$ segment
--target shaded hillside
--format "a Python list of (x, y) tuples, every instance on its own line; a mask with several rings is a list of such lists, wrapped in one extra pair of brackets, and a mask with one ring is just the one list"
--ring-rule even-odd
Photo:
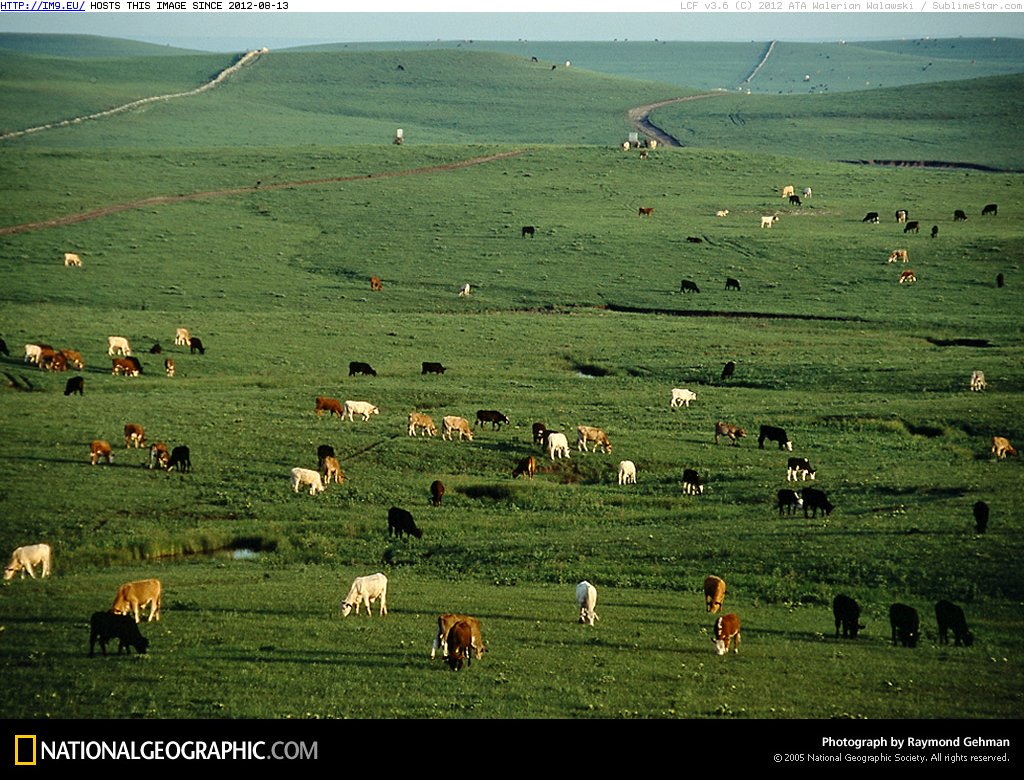
[(184, 54), (199, 53), (193, 50), (110, 37), (86, 35), (36, 34), (6, 33), (0, 32), (0, 50), (30, 54), (39, 54), (72, 58), (96, 58), (154, 56), (179, 56)]
[(940, 161), (978, 164), (1001, 169), (1024, 169), (1024, 153), (1014, 131), (1024, 113), (1024, 76), (1017, 75), (872, 91), (868, 93), (794, 96), (724, 96), (712, 101), (699, 101), (668, 106), (653, 113), (652, 121), (687, 145), (753, 151), (769, 149), (774, 153), (831, 160), (879, 160)]

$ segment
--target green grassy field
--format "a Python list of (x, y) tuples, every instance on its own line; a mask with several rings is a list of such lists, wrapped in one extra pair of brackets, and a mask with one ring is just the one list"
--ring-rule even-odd
[[(855, 167), (788, 156), (704, 149), (656, 150), (646, 162), (604, 145), (347, 145), (343, 142), (221, 149), (227, 130), (197, 140), (182, 108), (158, 138), (183, 140), (146, 148), (125, 117), (103, 142), (99, 123), (0, 147), (7, 196), (0, 208), (0, 228), (159, 195), (211, 193), (195, 200), (148, 205), (76, 224), (3, 236), (0, 254), (5, 279), (0, 332), (11, 350), (0, 370), (30, 381), (40, 392), (0, 391), (0, 551), (44, 540), (54, 546), (54, 577), (0, 587), (0, 668), (9, 682), (8, 717), (469, 717), (1006, 718), (1019, 714), (1022, 685), (1021, 464), (988, 454), (994, 433), (1020, 444), (1023, 192), (1014, 174)], [(161, 622), (141, 626), (152, 652), (129, 660), (87, 658), (88, 616), (109, 606), (120, 582), (158, 576), (166, 589)], [(837, 508), (829, 517), (779, 516), (774, 495), (784, 486), (787, 453), (755, 443), (759, 424), (783, 426)], [(480, 616), (490, 653), (457, 676), (427, 656), (438, 612), (461, 611)], [(512, 425), (461, 442), (405, 435), (408, 411), (473, 418), (477, 409), (501, 409)], [(744, 620), (740, 655), (714, 657), (700, 587), (711, 572), (728, 581), (726, 607)], [(530, 426), (538, 420), (571, 434), (580, 423), (603, 427), (614, 454), (581, 453), (555, 464), (530, 443)], [(38, 340), (84, 353), (85, 396), (64, 397), (65, 376), (25, 366), (20, 347)], [(144, 450), (124, 450), (120, 433), (127, 422), (144, 424), (149, 440), (191, 447), (192, 474), (149, 471)], [(377, 571), (390, 577), (388, 617), (340, 617), (338, 607), (353, 577)], [(319, 443), (335, 446), (348, 480), (317, 497), (290, 492), (288, 470), (312, 466)], [(978, 641), (969, 649), (938, 646), (932, 604), (942, 597), (962, 605)], [(916, 650), (890, 647), (887, 613), (898, 600), (920, 611), (925, 639)], [(856, 642), (835, 641), (830, 602), (839, 591), (859, 599), (867, 628)], [(372, 401), (381, 411), (365, 423), (315, 417), (315, 396)], [(108, 335), (126, 335), (145, 366), (141, 378), (109, 375)], [(575, 623), (574, 585), (584, 578), (597, 585), (599, 622), (593, 629)], [(387, 538), (390, 506), (407, 507), (424, 533), (422, 540)], [(419, 170), (512, 149), (519, 155), (463, 168), (342, 181), (330, 179)], [(751, 434), (736, 447), (712, 441), (717, 419), (745, 426)], [(901, 286), (887, 255), (905, 247), (920, 282)], [(816, 194), (797, 210), (777, 197), (783, 184), (810, 185)], [(98, 437), (114, 444), (113, 466), (89, 466), (89, 442)], [(516, 460), (533, 452), (541, 469), (533, 482), (509, 478)], [(702, 497), (682, 495), (681, 471), (697, 467), (708, 487)], [(174, 329), (185, 326), (208, 346), (204, 356), (173, 345)], [(993, 509), (988, 534), (975, 534), (971, 506), (981, 498)], [(925, 230), (906, 236), (891, 216), (906, 207)], [(616, 485), (618, 460), (636, 461), (638, 485)], [(668, 409), (673, 386), (698, 393), (690, 409)], [(428, 485), (438, 478), (449, 488), (442, 508), (429, 507)], [(347, 376), (353, 360), (371, 362), (379, 376)], [(986, 372), (988, 392), (966, 390), (975, 369)], [(444, 376), (421, 376), (421, 361), (443, 361)], [(510, 135), (532, 118), (501, 114)], [(79, 252), (84, 268), (63, 268), (64, 251)], [(532, 102), (539, 112), (559, 99), (557, 90)], [(682, 278), (698, 282), (700, 295), (678, 293)], [(233, 86), (200, 100), (231, 103)], [(762, 231), (759, 216), (778, 211), (780, 222)], [(718, 378), (726, 360), (738, 363), (733, 380)], [(881, 225), (860, 222), (868, 209), (883, 213)], [(162, 375), (166, 355), (178, 364), (174, 379)], [(741, 280), (741, 292), (723, 290), (726, 276)], [(979, 216), (989, 202), (1000, 204), (997, 218)], [(383, 292), (369, 292), (370, 275), (383, 278)]]

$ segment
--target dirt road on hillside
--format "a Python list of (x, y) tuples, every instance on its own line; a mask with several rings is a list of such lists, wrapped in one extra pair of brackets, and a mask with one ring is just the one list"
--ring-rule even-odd
[(437, 173), (479, 165), (524, 154), (528, 149), (520, 149), (490, 155), (471, 158), (447, 164), (411, 169), (348, 176), (268, 184), (258, 186), (200, 192), (182, 195), (158, 196), (107, 206), (89, 211), (43, 221), (0, 228), (0, 236), (17, 234), (83, 222), (130, 210), (153, 206), (179, 203), (221, 197), (226, 197), (282, 189), (355, 181)]
[(672, 104), (714, 97), (729, 94), (725, 92), (711, 92), (666, 100), (640, 106), (633, 108), (628, 111), (629, 120), (633, 127), (643, 134), (658, 141), (661, 145), (673, 147), (683, 147), (682, 143), (676, 138), (655, 125), (650, 121), (649, 116), (656, 109)]

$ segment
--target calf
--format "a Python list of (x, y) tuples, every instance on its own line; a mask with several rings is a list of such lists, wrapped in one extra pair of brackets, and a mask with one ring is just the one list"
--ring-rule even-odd
[(933, 239), (938, 236), (939, 230), (939, 229), (937, 225), (933, 225), (931, 229), (930, 235)]
[(416, 436), (419, 431), (431, 436), (436, 435), (437, 430), (434, 422), (429, 415), (416, 412), (411, 412), (408, 417), (408, 427), (407, 431), (409, 436)]
[(682, 478), (683, 482), (683, 493), (691, 495), (701, 495), (704, 491), (704, 487), (697, 471), (693, 469), (688, 468), (684, 469)]
[(349, 371), (348, 375), (351, 376), (358, 374), (376, 377), (378, 373), (368, 363), (362, 362), (354, 361), (349, 363)]
[(948, 631), (952, 630), (954, 637), (954, 646), (970, 647), (973, 643), (974, 639), (973, 635), (968, 629), (964, 613), (960, 607), (947, 600), (941, 600), (935, 604), (935, 611), (938, 628), (938, 636), (939, 644), (948, 644)]
[(361, 415), (364, 422), (369, 420), (370, 416), (379, 414), (379, 409), (369, 402), (361, 401), (346, 400), (343, 405), (342, 420), (347, 416), (350, 421), (354, 421), (354, 415), (357, 414)]
[(680, 293), (685, 293), (689, 292), (700, 293), (699, 288), (696, 283), (690, 280), (685, 279), (681, 281), (680, 288)]
[(137, 624), (131, 616), (107, 612), (97, 612), (92, 615), (90, 623), (90, 636), (89, 657), (93, 656), (96, 642), (99, 642), (103, 655), (106, 655), (106, 643), (116, 638), (119, 642), (118, 655), (133, 646), (138, 654), (146, 654), (150, 640), (142, 636)]
[(899, 284), (908, 283), (915, 283), (917, 280), (916, 275), (914, 271), (909, 269), (902, 272), (898, 280)]
[(862, 222), (875, 224), (879, 223), (879, 212), (868, 212), (864, 218), (863, 218)]
[(501, 424), (509, 424), (509, 419), (505, 415), (498, 411), (494, 410), (478, 410), (476, 413), (476, 418), (474, 426), (485, 424), (489, 422), (492, 426), (492, 430), (500, 429)]
[(888, 258), (888, 263), (891, 263), (900, 261), (905, 263), (909, 261), (909, 257), (908, 250), (904, 249), (896, 249), (891, 252)]
[(205, 348), (201, 340), (197, 337), (191, 337), (189, 343), (190, 349), (190, 353), (193, 354), (198, 351), (201, 355), (205, 355)]
[(80, 395), (84, 395), (84, 378), (80, 376), (76, 376), (68, 379), (65, 386), (64, 395), (68, 396), (76, 393)]
[(989, 518), (989, 507), (987, 503), (983, 501), (977, 501), (973, 507), (973, 513), (976, 523), (976, 533), (983, 534), (986, 532)]
[(834, 508), (833, 504), (828, 500), (827, 496), (823, 491), (813, 488), (802, 488), (801, 495), (804, 503), (803, 510), (805, 518), (807, 517), (808, 509), (812, 509), (812, 517), (816, 517), (817, 512), (820, 508), (824, 516), (828, 516)]
[(725, 290), (734, 289), (738, 291), (742, 290), (740, 284), (738, 280), (734, 278), (727, 278), (725, 285)]
[(581, 425), (577, 427), (577, 447), (578, 451), (588, 451), (587, 442), (593, 442), (594, 446), (594, 451), (602, 450), (606, 455), (612, 453), (612, 446), (608, 437), (602, 429), (590, 426)]
[(557, 457), (561, 458), (569, 458), (570, 456), (568, 441), (564, 433), (547, 431), (547, 445), (550, 457), (553, 462)]
[(836, 639), (840, 637), (840, 626), (843, 638), (856, 639), (859, 631), (865, 627), (859, 623), (860, 613), (860, 607), (855, 600), (843, 594), (837, 594), (833, 601), (833, 614), (835, 623)]
[(891, 605), (889, 612), (892, 635), (892, 643), (895, 647), (898, 639), (903, 647), (915, 648), (920, 635), (919, 624), (919, 615), (915, 609), (905, 604), (896, 603)]
[(903, 232), (905, 234), (909, 232), (919, 233), (920, 227), (920, 221), (911, 221), (906, 223)]
[(172, 450), (166, 467), (167, 471), (176, 470), (183, 473), (190, 472), (191, 468), (190, 457), (190, 452), (188, 446), (177, 446)]
[(725, 363), (722, 370), (720, 378), (723, 381), (729, 379), (733, 377), (735, 371), (736, 365), (734, 361), (730, 361)]
[(798, 476), (802, 482), (808, 479), (815, 480), (816, 476), (816, 472), (810, 465), (808, 459), (791, 457), (788, 461), (787, 472), (787, 481), (797, 481)]
[(727, 654), (731, 640), (733, 644), (733, 650), (737, 655), (740, 642), (740, 621), (738, 615), (732, 613), (719, 617), (714, 624), (712, 639), (714, 643), (716, 654), (720, 656)]
[(726, 436), (732, 441), (733, 445), (737, 445), (740, 438), (746, 437), (747, 433), (744, 429), (735, 425), (722, 422), (717, 422), (715, 428), (715, 443), (718, 444), (720, 436)]
[(784, 429), (772, 426), (762, 425), (760, 429), (758, 443), (759, 448), (763, 449), (765, 440), (776, 442), (781, 450), (792, 451), (792, 442), (788, 437)]
[(464, 418), (456, 416), (446, 416), (442, 418), (442, 438), (451, 441), (454, 434), (458, 433), (460, 441), (465, 437), (472, 442), (473, 436), (468, 421)]
[(534, 456), (530, 455), (520, 460), (512, 472), (512, 478), (514, 479), (521, 476), (525, 476), (532, 480), (536, 472), (536, 461)]
[(93, 440), (90, 445), (90, 460), (92, 465), (96, 465), (100, 459), (104, 459), (109, 466), (112, 462), (112, 451), (109, 442), (105, 440)]
[(792, 515), (799, 508), (803, 507), (803, 499), (796, 491), (789, 489), (780, 489), (777, 494), (778, 508), (780, 517), (785, 513)]
[(442, 376), (447, 369), (441, 363), (435, 362), (423, 362), (422, 365), (421, 375), (431, 374), (442, 374)]
[(704, 590), (706, 609), (707, 613), (715, 613), (719, 611), (723, 604), (726, 591), (726, 583), (720, 578), (711, 574), (704, 580)]
[(417, 527), (414, 521), (412, 514), (406, 510), (396, 507), (391, 507), (388, 512), (388, 533), (390, 538), (393, 534), (399, 538), (405, 535), (411, 535), (418, 539), (422, 537), (422, 530)]
[(445, 493), (445, 485), (439, 480), (434, 480), (430, 486), (431, 502), (434, 507), (438, 507), (441, 506), (443, 497)]
[(673, 410), (681, 406), (689, 407), (690, 402), (696, 400), (697, 397), (695, 393), (685, 388), (673, 388), (671, 396), (670, 406)]
[(760, 227), (763, 229), (770, 229), (775, 222), (779, 220), (779, 215), (774, 215), (772, 216), (762, 216), (761, 218)]
[(998, 211), (998, 207), (996, 203), (992, 203), (984, 206), (982, 212), (981, 211), (982, 216), (988, 216), (986, 215), (996, 216)]

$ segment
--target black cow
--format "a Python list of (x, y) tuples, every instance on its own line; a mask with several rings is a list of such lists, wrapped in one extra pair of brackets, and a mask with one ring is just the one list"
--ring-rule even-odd
[(400, 538), (405, 534), (413, 536), (418, 539), (422, 537), (422, 530), (417, 527), (411, 514), (406, 510), (396, 507), (390, 507), (388, 514), (388, 529), (389, 537), (394, 535)]
[(179, 472), (190, 472), (191, 468), (190, 457), (190, 452), (188, 446), (178, 446), (173, 448), (166, 469), (169, 471), (176, 468)]
[(986, 531), (989, 518), (989, 507), (985, 501), (977, 501), (973, 507), (973, 512), (976, 523), (976, 532), (983, 535)]
[(931, 229), (931, 238), (936, 238), (939, 232), (939, 229), (937, 225), (933, 225)]
[(376, 377), (377, 373), (368, 363), (362, 362), (354, 361), (349, 363), (349, 377), (358, 374)]
[(996, 283), (998, 288), (1003, 288), (1005, 283), (1004, 274), (1000, 272), (997, 275), (996, 279)]
[(920, 221), (911, 221), (906, 224), (904, 228), (904, 234), (910, 232), (919, 233), (920, 227)]
[(982, 216), (991, 215), (996, 217), (998, 209), (997, 204), (992, 203), (985, 206), (982, 211)]
[(99, 642), (103, 655), (107, 655), (106, 648), (107, 642), (113, 639), (119, 639), (118, 654), (133, 646), (138, 654), (146, 654), (150, 641), (142, 635), (134, 618), (130, 615), (122, 615), (107, 611), (105, 612), (95, 612), (91, 618), (91, 622), (89, 656), (93, 656), (95, 644)]
[(528, 234), (531, 238), (535, 236), (536, 230), (535, 226), (531, 225), (521, 227), (521, 235), (524, 239)]
[(734, 361), (728, 361), (724, 366), (721, 375), (721, 380), (730, 379), (734, 374), (736, 365)]
[(954, 211), (954, 222), (962, 222), (967, 220), (967, 214), (962, 210), (958, 209)]
[(738, 280), (733, 278), (727, 278), (725, 285), (725, 290), (734, 289), (738, 291), (741, 289), (740, 284)]
[(802, 203), (800, 197), (794, 194), (789, 196), (789, 204), (791, 205), (802, 206)]
[(446, 369), (441, 363), (435, 362), (423, 362), (421, 374), (425, 375), (429, 373), (439, 374), (443, 375)]
[(201, 355), (205, 355), (205, 349), (201, 340), (197, 337), (190, 337), (190, 353), (193, 354), (198, 351)]
[(685, 280), (685, 279), (681, 281), (680, 290), (681, 293), (689, 292), (700, 293), (699, 288), (696, 283), (690, 280)]
[(322, 444), (317, 447), (318, 470), (323, 470), (324, 460), (328, 457), (337, 457), (334, 448), (330, 445)]
[(701, 237), (693, 236), (688, 236), (685, 240), (689, 243), (695, 244), (699, 244), (703, 243), (703, 239)]
[(798, 477), (802, 480), (810, 479), (814, 480), (816, 476), (816, 472), (811, 466), (808, 460), (804, 458), (789, 457), (787, 467), (787, 481), (796, 481)]
[(69, 396), (77, 392), (80, 395), (84, 395), (84, 378), (80, 376), (75, 376), (67, 379), (64, 395)]
[(441, 506), (442, 501), (445, 491), (445, 485), (439, 480), (435, 480), (430, 484), (431, 502), (433, 506), (437, 507)]
[(126, 361), (132, 365), (135, 371), (137, 371), (140, 375), (142, 372), (142, 367), (141, 363), (137, 357), (133, 356), (127, 356), (121, 359)]
[(154, 345), (150, 348), (149, 353), (152, 354), (162, 354), (162, 346), (158, 343), (154, 343)]
[(696, 495), (704, 494), (704, 487), (697, 471), (690, 468), (684, 469), (682, 477), (683, 481), (683, 492), (687, 494)]
[(948, 644), (948, 631), (952, 630), (954, 637), (954, 646), (961, 646), (970, 647), (974, 640), (973, 634), (968, 629), (964, 613), (960, 607), (946, 600), (941, 600), (935, 604), (935, 611), (938, 628), (938, 638), (939, 644)]
[(876, 224), (879, 222), (879, 212), (868, 212), (862, 221), (862, 222)]
[(784, 513), (795, 514), (796, 510), (803, 506), (803, 500), (796, 491), (788, 489), (780, 489), (777, 494), (779, 514), (781, 517)]
[(0, 337), (0, 353), (6, 356), (10, 356), (10, 353), (5, 341)]
[(801, 495), (804, 503), (803, 510), (805, 518), (807, 517), (808, 509), (812, 510), (812, 517), (816, 517), (816, 513), (820, 509), (824, 516), (828, 516), (834, 508), (833, 504), (828, 500), (827, 496), (823, 491), (813, 488), (802, 488)]
[(492, 426), (492, 430), (499, 429), (502, 423), (509, 424), (509, 419), (503, 414), (495, 410), (478, 410), (476, 413), (476, 420), (473, 426), (485, 424), (489, 421)]
[(836, 638), (840, 637), (840, 627), (842, 627), (842, 638), (856, 639), (859, 631), (866, 627), (859, 623), (860, 613), (860, 606), (855, 600), (843, 594), (837, 594), (833, 601), (833, 613), (835, 622)]
[(780, 450), (792, 451), (792, 443), (789, 439), (784, 429), (773, 426), (761, 425), (758, 442), (759, 448), (763, 449), (765, 440), (772, 441), (778, 443)]
[(915, 608), (900, 603), (891, 604), (889, 612), (892, 632), (892, 644), (896, 645), (898, 639), (902, 646), (912, 648), (916, 647), (920, 635), (919, 616)]

